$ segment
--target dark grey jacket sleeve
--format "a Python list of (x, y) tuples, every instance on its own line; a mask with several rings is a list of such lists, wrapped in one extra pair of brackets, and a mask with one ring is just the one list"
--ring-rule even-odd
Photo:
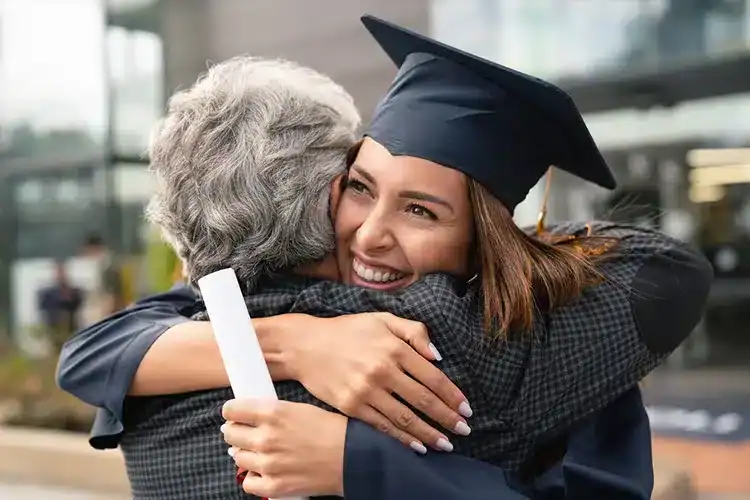
[(156, 339), (171, 327), (188, 320), (196, 301), (196, 295), (188, 286), (180, 285), (165, 293), (146, 298), (130, 307), (80, 331), (65, 343), (60, 355), (57, 371), (57, 382), (60, 387), (88, 404), (108, 410), (116, 419), (122, 419), (122, 405), (138, 367), (145, 354)]

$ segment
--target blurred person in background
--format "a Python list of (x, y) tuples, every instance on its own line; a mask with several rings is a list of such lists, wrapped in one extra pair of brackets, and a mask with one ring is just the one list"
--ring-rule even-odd
[(83, 290), (71, 285), (64, 261), (56, 261), (54, 265), (54, 274), (53, 283), (41, 289), (37, 295), (37, 304), (42, 320), (45, 332), (49, 337), (57, 353), (67, 339), (80, 328), (79, 315), (83, 299)]
[[(268, 273), (278, 278), (277, 273), (286, 267), (299, 268), (296, 264), (303, 264), (305, 259), (317, 260), (312, 255), (301, 251), (293, 261), (284, 260), (283, 256), (288, 259), (290, 254), (282, 252), (287, 249), (293, 249), (299, 251), (299, 245), (280, 245), (276, 239), (263, 245), (254, 239), (260, 238), (263, 243), (268, 237), (267, 233), (278, 237), (279, 229), (289, 228), (298, 233), (296, 239), (292, 238), (290, 242), (316, 243), (317, 238), (309, 239), (299, 235), (300, 226), (293, 224), (285, 224), (273, 230), (274, 223), (278, 225), (278, 218), (287, 214), (279, 209), (283, 207), (290, 208), (290, 202), (294, 207), (311, 208), (312, 212), (308, 214), (303, 211), (301, 215), (312, 217), (308, 222), (321, 221), (321, 213), (328, 217), (328, 196), (327, 189), (338, 173), (342, 171), (346, 164), (343, 160), (343, 156), (352, 144), (354, 138), (350, 139), (350, 144), (346, 145), (347, 141), (343, 140), (331, 153), (335, 153), (327, 162), (331, 162), (337, 155), (339, 163), (334, 169), (331, 163), (331, 169), (327, 174), (322, 171), (317, 175), (310, 175), (308, 171), (305, 182), (294, 183), (295, 176), (287, 175), (282, 177), (274, 174), (271, 170), (264, 172), (268, 177), (262, 177), (272, 188), (262, 183), (256, 183), (257, 177), (260, 173), (255, 171), (246, 171), (244, 162), (232, 162), (224, 165), (233, 167), (229, 169), (220, 168), (217, 163), (217, 159), (214, 155), (218, 153), (224, 162), (229, 161), (232, 157), (227, 155), (229, 151), (233, 151), (246, 155), (241, 148), (242, 144), (233, 143), (230, 148), (217, 146), (227, 137), (239, 138), (243, 141), (253, 138), (258, 139), (258, 135), (239, 133), (247, 124), (236, 116), (232, 119), (231, 109), (225, 100), (231, 101), (234, 96), (233, 92), (247, 93), (246, 99), (253, 95), (253, 91), (258, 92), (264, 89), (260, 82), (274, 83), (273, 89), (277, 92), (282, 92), (286, 89), (279, 83), (291, 83), (291, 81), (280, 81), (270, 77), (262, 78), (254, 85), (243, 86), (239, 84), (249, 82), (239, 77), (241, 75), (229, 70), (232, 64), (216, 66), (210, 73), (208, 77), (201, 82), (190, 92), (173, 97), (170, 113), (174, 112), (177, 116), (184, 115), (181, 119), (168, 116), (167, 121), (173, 128), (171, 132), (184, 139), (185, 135), (199, 141), (202, 146), (194, 147), (190, 146), (191, 156), (186, 156), (180, 147), (187, 147), (181, 141), (170, 143), (168, 140), (164, 142), (165, 164), (161, 169), (170, 169), (161, 171), (165, 181), (161, 185), (168, 190), (159, 194), (166, 199), (172, 199), (162, 214), (161, 223), (166, 227), (171, 227), (171, 233), (172, 241), (179, 253), (186, 263), (189, 276), (193, 280), (214, 270), (229, 265), (236, 268), (244, 285), (250, 290), (256, 290), (256, 286), (261, 282), (264, 274)], [(221, 498), (218, 493), (222, 486), (212, 482), (211, 473), (217, 477), (222, 476), (224, 470), (208, 456), (208, 443), (199, 433), (195, 432), (188, 435), (184, 433), (178, 434), (185, 437), (178, 443), (174, 443), (175, 420), (189, 418), (195, 425), (200, 424), (203, 428), (207, 428), (216, 423), (216, 414), (212, 411), (217, 408), (209, 403), (222, 398), (222, 392), (212, 391), (201, 395), (167, 397), (163, 398), (147, 398), (136, 401), (126, 401), (126, 405), (136, 405), (141, 407), (140, 412), (150, 416), (146, 424), (133, 422), (129, 425), (134, 425), (135, 433), (141, 432), (140, 441), (146, 448), (132, 455), (128, 467), (134, 466), (141, 469), (140, 477), (141, 485), (151, 482), (152, 486), (160, 491), (164, 491), (164, 498), (179, 498), (184, 494), (186, 499), (192, 497)], [(619, 487), (611, 481), (611, 476), (608, 484), (609, 488), (619, 488), (620, 493), (624, 489), (629, 489), (631, 496), (627, 498), (647, 498), (650, 491), (648, 475), (650, 464), (648, 426), (637, 389), (630, 390), (622, 389), (625, 407), (630, 409), (625, 412), (621, 407), (618, 413), (606, 413), (606, 421), (611, 424), (618, 423), (618, 425), (611, 426), (608, 432), (610, 436), (608, 443), (616, 446), (605, 446), (597, 447), (597, 439), (602, 438), (597, 433), (597, 429), (604, 429), (606, 425), (598, 425), (594, 422), (579, 422), (581, 427), (576, 426), (572, 431), (567, 442), (568, 447), (567, 451), (563, 451), (559, 454), (552, 453), (552, 464), (560, 461), (561, 457), (565, 455), (562, 467), (565, 467), (565, 460), (570, 459), (568, 463), (569, 469), (576, 470), (575, 464), (581, 465), (582, 461), (586, 463), (585, 469), (587, 473), (580, 476), (581, 481), (589, 473), (595, 472), (597, 467), (605, 467), (614, 463), (604, 458), (605, 454), (613, 454), (622, 453), (627, 455), (625, 466), (630, 467), (630, 472), (637, 474), (639, 479), (645, 482), (638, 484), (628, 483), (628, 478), (617, 476), (619, 481), (628, 485), (619, 484)], [(337, 127), (331, 124), (331, 118), (330, 114), (335, 108), (329, 108), (326, 113), (319, 109), (318, 121), (314, 120), (308, 124), (303, 118), (311, 116), (307, 113), (301, 113), (300, 102), (307, 101), (292, 92), (285, 97), (290, 98), (288, 113), (281, 113), (281, 116), (289, 117), (289, 122), (283, 121), (273, 122), (275, 126), (270, 129), (274, 132), (280, 134), (276, 146), (287, 152), (290, 144), (303, 148), (303, 160), (302, 166), (324, 168), (328, 163), (322, 160), (319, 164), (310, 158), (313, 153), (322, 154), (328, 152), (322, 143), (316, 142), (311, 144), (301, 140), (293, 141), (294, 133), (304, 134), (308, 132), (319, 133), (318, 140), (330, 139), (330, 132), (324, 133), (327, 127)], [(645, 360), (651, 356), (654, 362), (670, 350), (674, 348), (674, 343), (678, 343), (687, 333), (683, 330), (690, 327), (689, 320), (674, 325), (670, 332), (660, 331), (655, 335), (661, 336), (658, 340), (651, 337), (655, 332), (652, 328), (653, 324), (647, 322), (654, 319), (653, 314), (649, 314), (649, 318), (640, 318), (645, 321), (638, 324), (638, 331), (630, 332), (636, 337), (641, 336), (637, 343), (643, 341), (650, 346), (639, 351), (643, 358), (636, 360), (623, 355), (627, 359), (631, 359), (636, 363), (643, 363), (650, 366), (652, 362)], [(279, 205), (272, 204), (267, 207), (260, 207), (261, 210), (269, 210), (272, 215), (248, 217), (246, 223), (252, 221), (251, 230), (247, 240), (240, 240), (255, 243), (244, 245), (236, 245), (238, 230), (243, 231), (243, 222), (237, 221), (237, 225), (221, 223), (214, 228), (211, 223), (199, 222), (188, 213), (184, 213), (178, 208), (187, 206), (179, 201), (185, 197), (189, 199), (201, 199), (201, 203), (193, 204), (198, 208), (204, 210), (203, 215), (211, 220), (218, 220), (219, 215), (232, 217), (241, 215), (243, 207), (247, 204), (257, 211), (258, 199), (278, 200)], [(646, 253), (635, 258), (642, 258), (646, 255), (655, 259), (648, 264), (653, 264), (658, 269), (669, 260), (675, 267), (670, 267), (670, 272), (672, 276), (681, 269), (685, 274), (681, 276), (688, 278), (691, 273), (698, 273), (695, 277), (699, 278), (700, 283), (704, 283), (706, 279), (705, 268), (701, 259), (676, 242), (663, 242), (666, 254), (662, 255), (660, 251), (655, 252), (651, 249), (652, 254), (648, 254), (648, 250), (641, 247), (639, 251)], [(397, 464), (403, 465), (411, 459), (406, 456), (392, 462), (387, 461), (385, 456), (380, 456), (384, 463), (372, 462), (379, 458), (375, 455), (371, 455), (369, 459), (364, 462), (360, 463), (360, 467), (348, 468), (351, 474), (366, 474), (368, 470), (380, 478), (368, 478), (369, 482), (361, 481), (362, 489), (368, 489), (363, 486), (373, 482), (391, 480), (390, 486), (395, 487), (395, 477), (383, 473), (383, 467)], [(457, 415), (461, 413), (468, 418), (471, 414), (471, 410), (462, 412), (460, 408), (466, 409), (464, 396), (450, 388), (448, 397), (444, 399), (445, 403), (450, 403), (448, 407), (452, 412), (447, 413), (443, 410), (436, 420), (447, 423), (446, 427), (460, 429), (456, 422), (461, 422), (466, 426), (466, 421)], [(368, 436), (354, 431), (358, 424), (350, 419), (347, 434), (347, 453), (351, 452), (355, 454), (359, 451), (366, 450), (378, 450), (377, 443), (390, 443), (390, 441), (377, 441), (383, 437)], [(702, 288), (697, 283), (695, 289), (686, 294), (680, 288), (679, 293), (680, 297), (675, 297), (676, 290), (659, 289), (659, 285), (663, 284), (653, 275), (645, 275), (651, 277), (656, 283), (651, 282), (647, 285), (656, 286), (654, 290), (668, 292), (669, 299), (674, 298), (686, 300), (692, 304), (699, 302)], [(410, 439), (409, 433), (380, 418), (371, 419), (379, 428), (405, 440), (405, 444), (421, 443)], [(301, 78), (292, 88), (297, 92), (314, 92), (317, 99), (322, 99), (326, 94), (321, 90), (327, 86), (317, 86), (309, 82), (305, 85), (302, 84), (307, 78)], [(267, 100), (270, 94), (267, 98), (258, 102), (261, 108), (257, 113), (251, 113), (247, 111), (248, 102), (242, 100), (238, 101), (242, 108), (248, 114), (243, 114), (243, 119), (257, 119), (264, 107), (271, 107), (272, 102), (285, 102), (278, 94), (275, 101)], [(462, 463), (459, 456), (454, 459), (438, 458), (436, 464), (434, 456), (440, 456), (427, 453), (424, 462), (419, 462), (422, 466), (439, 467), (453, 463), (458, 464)], [(323, 417), (313, 409), (307, 409), (306, 405), (287, 406), (289, 412), (296, 414), (298, 418), (306, 416), (315, 419)], [(270, 190), (265, 197), (250, 196), (250, 192), (243, 195), (239, 192), (240, 200), (234, 198), (239, 195), (235, 190), (237, 186), (243, 186), (249, 189), (256, 189), (263, 187)], [(109, 320), (109, 324), (118, 323), (120, 327), (126, 326), (127, 321), (122, 321), (135, 311), (145, 317), (149, 314), (143, 309), (136, 308)], [(347, 337), (328, 337), (335, 342), (327, 347), (328, 354), (334, 357), (340, 354), (336, 348), (342, 348), (342, 343)], [(208, 174), (211, 178), (210, 181), (217, 183), (214, 188), (210, 188), (211, 183), (207, 182), (200, 184), (195, 182), (195, 178), (201, 178), (203, 182), (208, 180), (201, 171), (191, 171), (196, 164), (206, 168), (212, 168)], [(605, 327), (595, 322), (590, 327), (594, 336), (588, 338), (606, 338), (607, 333)], [(138, 349), (148, 349), (156, 339), (145, 334), (139, 346), (134, 342), (130, 345)], [(416, 345), (422, 348), (420, 352), (426, 359), (439, 359), (434, 353), (431, 354), (427, 341)], [(317, 442), (320, 450), (331, 447), (331, 443), (324, 442), (326, 435), (306, 432), (314, 438), (321, 440)], [(303, 319), (304, 323), (296, 322), (295, 334), (299, 335), (300, 328), (304, 330), (309, 330), (312, 325), (312, 319)], [(577, 230), (571, 230), (571, 234), (577, 234), (577, 236), (564, 241), (584, 240), (581, 236), (587, 233), (585, 226), (581, 224)], [(321, 262), (317, 267), (317, 273), (332, 273), (325, 275), (330, 278), (339, 273), (335, 267), (331, 268), (319, 267), (324, 264)], [(114, 410), (112, 413), (115, 417), (122, 407), (122, 397), (115, 395), (113, 399), (115, 403), (111, 406), (104, 404)], [(298, 156), (277, 155), (285, 160), (284, 164), (288, 169), (297, 164)], [(500, 488), (499, 482), (505, 478), (502, 469), (491, 469), (495, 472), (491, 475), (498, 483), (493, 487)], [(203, 229), (208, 231), (208, 234), (196, 233), (191, 230), (185, 231), (183, 228), (196, 223)], [(217, 361), (215, 365), (208, 368), (215, 371), (212, 376), (218, 375), (223, 371), (220, 358), (215, 358), (211, 361)], [(257, 304), (263, 304), (258, 293), (248, 297), (248, 305), (252, 308), (255, 301), (261, 301), (256, 303), (255, 307), (263, 308)], [(335, 330), (339, 333), (347, 328), (341, 326), (346, 324), (336, 319), (338, 327), (326, 327), (320, 326), (321, 330)], [(425, 490), (416, 490), (410, 494), (403, 491), (396, 496), (385, 496), (391, 498), (404, 498), (411, 497)], [(123, 375), (111, 380), (125, 380), (128, 386), (132, 379), (132, 372), (128, 375), (123, 365)], [(154, 468), (148, 469), (149, 460), (162, 461), (161, 467), (165, 467), (156, 472)], [(312, 363), (317, 365), (315, 370), (320, 372), (318, 377), (326, 378), (326, 374), (321, 372), (320, 366), (327, 366), (329, 370), (334, 366), (330, 363), (323, 364), (317, 363)], [(314, 453), (298, 453), (313, 465), (321, 463), (313, 460)], [(265, 221), (272, 225), (267, 227), (272, 232), (266, 233), (256, 225), (261, 221)], [(266, 256), (264, 262), (254, 261), (250, 256), (257, 258), (261, 255), (260, 250), (267, 252), (275, 252)], [(595, 474), (587, 479), (595, 482), (600, 479), (604, 484), (608, 481), (606, 473), (594, 478)], [(124, 440), (132, 440), (128, 435), (132, 431), (128, 429), (128, 418), (126, 410), (125, 415), (125, 431)], [(274, 335), (265, 337), (268, 342), (273, 341), (276, 335), (279, 341), (284, 334), (283, 330), (278, 330)], [(218, 119), (213, 115), (214, 110), (221, 110), (230, 114), (223, 119)], [(190, 479), (190, 483), (195, 489), (187, 491), (178, 491), (181, 484), (184, 489), (186, 479)], [(191, 107), (192, 97), (196, 97), (200, 103), (204, 99), (209, 101), (199, 106)], [(456, 465), (452, 470), (462, 473), (465, 482), (469, 476), (465, 476), (466, 469)], [(431, 313), (438, 318), (440, 314), (440, 302), (428, 301), (439, 308)], [(358, 351), (360, 359), (366, 354), (371, 356), (372, 351), (365, 348)], [(231, 245), (223, 245), (219, 244), (225, 236), (236, 243)], [(560, 488), (560, 481), (563, 477), (562, 469), (558, 469), (556, 488)], [(267, 343), (264, 347), (265, 355), (273, 354), (273, 347)], [(444, 336), (439, 336), (444, 342), (448, 343), (452, 332), (444, 332)], [(64, 360), (61, 360), (61, 381), (66, 377)], [(392, 422), (397, 423), (399, 413), (403, 414), (400, 406), (396, 406), (397, 410)], [(77, 383), (69, 383), (60, 383), (77, 393), (78, 389), (73, 387)], [(202, 363), (203, 357), (187, 364), (189, 368)], [(557, 366), (566, 370), (576, 365), (574, 364), (561, 363)], [(138, 487), (133, 491), (142, 491), (143, 495), (150, 494), (154, 491)], [(315, 294), (309, 295), (316, 307), (320, 307), (318, 301), (321, 297), (316, 298)], [(615, 334), (620, 335), (624, 338), (630, 338), (620, 328), (616, 328)], [(186, 329), (182, 342), (187, 343), (191, 342), (188, 331)], [(191, 472), (186, 478), (188, 471), (184, 460), (192, 461)], [(599, 461), (586, 462), (592, 459), (592, 454), (601, 453)], [(387, 297), (376, 293), (371, 296), (388, 302)], [(414, 330), (414, 326), (409, 323), (400, 323), (406, 329)], [(355, 440), (359, 439), (360, 445), (350, 444), (349, 439), (350, 435)], [(170, 328), (162, 323), (158, 325), (149, 325), (161, 327), (161, 333)], [(223, 192), (217, 188), (221, 186), (231, 187), (230, 192)], [(308, 199), (300, 194), (307, 192), (315, 195), (312, 199)], [(630, 368), (639, 373), (646, 367), (636, 368), (626, 362)], [(167, 441), (173, 446), (170, 450), (161, 449)], [(345, 455), (344, 459), (346, 464), (355, 463), (350, 461), (351, 455)], [(303, 228), (309, 229), (310, 226), (304, 223), (304, 217), (299, 220)], [(225, 135), (226, 127), (232, 128), (233, 133), (229, 136)], [(582, 383), (597, 383), (601, 381), (588, 380), (578, 380)], [(509, 394), (497, 395), (501, 398), (509, 397), (513, 390), (509, 387)], [(612, 432), (616, 428), (618, 440), (612, 440)], [(194, 475), (196, 467), (203, 472), (203, 476)], [(602, 489), (600, 484), (600, 489), (592, 489), (590, 493), (606, 491), (606, 488)], [(310, 178), (321, 183), (310, 187)], [(435, 440), (431, 438), (423, 440), (431, 446)], [(273, 184), (284, 181), (290, 182), (289, 186)], [(270, 147), (265, 147), (262, 152), (275, 151)], [(449, 366), (450, 356), (446, 356), (445, 366)], [(609, 354), (615, 358), (622, 353), (614, 352)], [(245, 447), (238, 441), (232, 443), (241, 448)], [(433, 430), (424, 433), (430, 436), (435, 436)], [(347, 492), (347, 497), (356, 498), (352, 492)], [(199, 113), (207, 113), (211, 120), (205, 120), (205, 116)], [(425, 408), (423, 403), (422, 407), (430, 414), (433, 408)], [(181, 358), (180, 362), (185, 366), (187, 358)], [(219, 384), (226, 384), (225, 374)], [(579, 343), (586, 338), (583, 333), (581, 338), (577, 339)], [(170, 369), (163, 365), (162, 370), (167, 373)], [(411, 423), (419, 424), (419, 420), (410, 419)], [(614, 227), (616, 234), (624, 229)], [(444, 396), (443, 391), (438, 389), (438, 396)], [(329, 89), (334, 89), (332, 82), (327, 84)], [(193, 220), (188, 226), (184, 225), (186, 220)], [(573, 335), (569, 340), (575, 344), (576, 340)], [(369, 488), (370, 491), (384, 491), (381, 489)], [(330, 305), (329, 301), (321, 300), (322, 304)], [(210, 337), (210, 330), (203, 329), (200, 335), (207, 331)], [(330, 222), (319, 227), (324, 228), (330, 226)], [(615, 294), (609, 298), (614, 301), (616, 296), (623, 297)], [(412, 334), (412, 340), (422, 337)], [(127, 446), (123, 441), (124, 448), (128, 457)], [(194, 297), (188, 300), (193, 302), (192, 307), (195, 307)], [(190, 163), (195, 158), (199, 158), (197, 163)], [(419, 465), (414, 465), (414, 471), (419, 470)], [(216, 106), (211, 104), (213, 99), (217, 100)], [(606, 349), (598, 353), (603, 355), (607, 353)], [(351, 183), (347, 183), (353, 190), (355, 185)], [(653, 238), (657, 240), (661, 237), (653, 234)], [(438, 473), (435, 477), (448, 477)], [(261, 268), (268, 271), (258, 271), (260, 266), (266, 266)], [(619, 402), (613, 402), (612, 406), (617, 407)], [(670, 308), (665, 311), (672, 313), (675, 311)], [(307, 333), (312, 341), (312, 333), (308, 331)], [(634, 450), (640, 455), (629, 454)], [(477, 466), (476, 471), (482, 470), (482, 466)], [(281, 123), (287, 123), (289, 127), (283, 127)], [(321, 197), (319, 193), (326, 193), (326, 197)], [(634, 282), (632, 285), (637, 287), (641, 284)], [(208, 353), (204, 347), (200, 347), (204, 353)], [(570, 348), (570, 352), (576, 352), (576, 348)], [(191, 238), (198, 239), (186, 244)], [(158, 166), (158, 160), (152, 156), (152, 161), (156, 161)], [(643, 268), (653, 270), (650, 265)], [(648, 355), (646, 351), (657, 351)], [(449, 387), (441, 381), (439, 385)], [(284, 420), (280, 418), (275, 421), (279, 423)], [(208, 94), (206, 87), (213, 90)], [(638, 276), (635, 281), (646, 277)], [(260, 325), (256, 325), (257, 330), (261, 331)], [(335, 95), (340, 95), (341, 91), (337, 90)], [(332, 208), (335, 216), (335, 202)], [(604, 329), (605, 333), (594, 331)], [(414, 432), (416, 432), (418, 425), (414, 425)], [(274, 359), (269, 359), (269, 363), (273, 364)], [(212, 241), (210, 235), (218, 239)], [(554, 379), (554, 371), (549, 375)], [(165, 400), (170, 402), (165, 408)], [(300, 425), (296, 427), (302, 429), (305, 425)], [(586, 449), (591, 453), (586, 457)], [(251, 415), (252, 411), (245, 413), (245, 415)], [(366, 414), (362, 414), (363, 418), (367, 420)], [(446, 498), (442, 492), (439, 497)], [(228, 391), (223, 392), (225, 399)], [(436, 286), (434, 280), (430, 286)], [(451, 292), (446, 292), (445, 296), (449, 296)], [(387, 321), (397, 322), (393, 318)], [(340, 442), (334, 439), (334, 445)], [(369, 443), (363, 448), (362, 443)], [(351, 101), (346, 105), (352, 107)], [(335, 398), (330, 402), (336, 404)], [(191, 435), (194, 439), (192, 442), (189, 438)], [(643, 241), (636, 238), (632, 241)], [(625, 300), (633, 300), (632, 296)], [(651, 305), (659, 305), (657, 301)], [(242, 413), (234, 413), (239, 417)], [(443, 485), (449, 489), (451, 485)], [(670, 253), (673, 249), (677, 254)], [(403, 475), (409, 475), (402, 470)], [(629, 305), (625, 310), (630, 311)], [(675, 315), (669, 314), (670, 319)], [(203, 477), (202, 482), (197, 478)], [(313, 191), (306, 191), (306, 187)], [(606, 224), (602, 227), (606, 231)], [(666, 257), (666, 261), (659, 260)], [(675, 306), (671, 302), (669, 307)], [(199, 416), (203, 414), (203, 421)], [(320, 456), (327, 456), (324, 452)], [(87, 342), (86, 338), (80, 341)], [(460, 435), (464, 432), (455, 432)], [(324, 493), (333, 493), (331, 490)], [(247, 149), (255, 151), (252, 147)], [(424, 368), (428, 370), (429, 364)], [(215, 443), (210, 446), (212, 450)], [(93, 369), (93, 364), (88, 366)], [(585, 392), (579, 385), (578, 388)], [(585, 439), (579, 438), (586, 435)], [(276, 71), (282, 71), (278, 67)], [(322, 120), (322, 116), (328, 117)], [(283, 141), (291, 141), (289, 144)], [(226, 208), (221, 204), (227, 204)], [(199, 337), (193, 336), (193, 340)], [(499, 385), (502, 381), (496, 381)], [(99, 398), (99, 395), (91, 399)], [(345, 450), (339, 450), (342, 454)], [(577, 498), (583, 498), (580, 494)], [(236, 419), (241, 421), (242, 417)], [(171, 477), (174, 478), (170, 484)], [(634, 374), (637, 380), (638, 375)], [(321, 202), (326, 202), (322, 206)], [(626, 258), (630, 256), (626, 253)], [(623, 269), (631, 266), (627, 265)], [(679, 302), (684, 306), (684, 302)], [(478, 324), (482, 324), (481, 319)], [(460, 321), (455, 324), (460, 325)], [(480, 338), (484, 338), (483, 333)], [(132, 337), (131, 341), (136, 341)], [(298, 340), (296, 345), (300, 345)], [(99, 392), (98, 388), (94, 392)], [(297, 392), (295, 390), (289, 394)], [(436, 408), (441, 406), (436, 404)], [(229, 414), (232, 410), (227, 410)], [(250, 479), (254, 478), (251, 474)], [(235, 210), (226, 210), (230, 208)], [(312, 422), (308, 421), (306, 425)], [(683, 259), (687, 258), (688, 262)], [(582, 352), (586, 351), (585, 347)], [(311, 387), (311, 391), (315, 392)]]
[(91, 289), (86, 290), (81, 316), (82, 324), (91, 325), (110, 315), (114, 312), (123, 308), (126, 304), (123, 294), (123, 287), (121, 269), (117, 258), (107, 247), (103, 239), (99, 234), (91, 233), (86, 238), (82, 246), (81, 256), (87, 259), (94, 267), (94, 281)]

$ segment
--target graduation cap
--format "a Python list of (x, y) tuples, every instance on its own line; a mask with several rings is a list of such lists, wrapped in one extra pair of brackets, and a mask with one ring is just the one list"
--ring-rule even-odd
[(367, 14), (360, 19), (381, 47), (400, 69), (389, 90), (376, 109), (366, 135), (386, 147), (391, 154), (419, 157), (458, 170), (482, 184), (512, 212), (550, 167), (554, 166), (608, 189), (616, 188), (615, 180), (570, 96), (552, 84), (464, 52)]

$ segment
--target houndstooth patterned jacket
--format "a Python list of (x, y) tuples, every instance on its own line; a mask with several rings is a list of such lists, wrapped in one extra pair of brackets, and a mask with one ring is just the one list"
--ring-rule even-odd
[[(334, 283), (294, 278), (263, 287), (246, 301), (252, 317), (295, 312), (327, 317), (350, 313), (385, 311), (425, 323), (444, 360), (438, 365), (462, 390), (474, 408), (470, 436), (452, 438), (457, 452), (517, 472), (533, 460), (537, 452), (580, 420), (604, 408), (649, 373), (686, 337), (699, 320), (712, 277), (711, 265), (691, 247), (651, 230), (604, 222), (593, 224), (594, 234), (620, 239), (615, 256), (599, 266), (608, 280), (585, 291), (579, 301), (540, 316), (532, 333), (512, 336), (501, 344), (492, 343), (484, 333), (477, 290), (445, 275), (430, 275), (405, 290), (389, 294)], [(235, 468), (218, 428), (222, 424), (221, 405), (233, 396), (230, 389), (225, 389), (173, 396), (129, 399), (126, 404), (125, 431), (121, 443), (135, 499), (211, 499), (248, 498), (234, 482)], [(280, 399), (308, 403), (335, 411), (309, 394), (299, 382), (289, 381), (275, 384)], [(553, 234), (578, 234), (585, 230), (583, 224), (568, 223), (552, 227)]]

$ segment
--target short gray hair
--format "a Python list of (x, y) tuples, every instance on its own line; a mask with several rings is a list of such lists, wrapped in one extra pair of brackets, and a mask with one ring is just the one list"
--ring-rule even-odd
[(156, 177), (156, 190), (146, 210), (147, 218), (158, 226), (183, 262), (185, 273), (192, 282), (221, 268), (233, 267), (245, 289), (252, 289), (260, 277), (320, 260), (333, 249), (334, 239), (329, 210), (330, 186), (335, 177), (345, 171), (347, 152), (357, 139), (360, 118), (352, 98), (343, 88), (322, 74), (288, 61), (246, 57), (235, 58), (211, 67), (192, 88), (175, 93), (170, 99), (166, 117), (155, 128), (149, 147), (151, 168)]

